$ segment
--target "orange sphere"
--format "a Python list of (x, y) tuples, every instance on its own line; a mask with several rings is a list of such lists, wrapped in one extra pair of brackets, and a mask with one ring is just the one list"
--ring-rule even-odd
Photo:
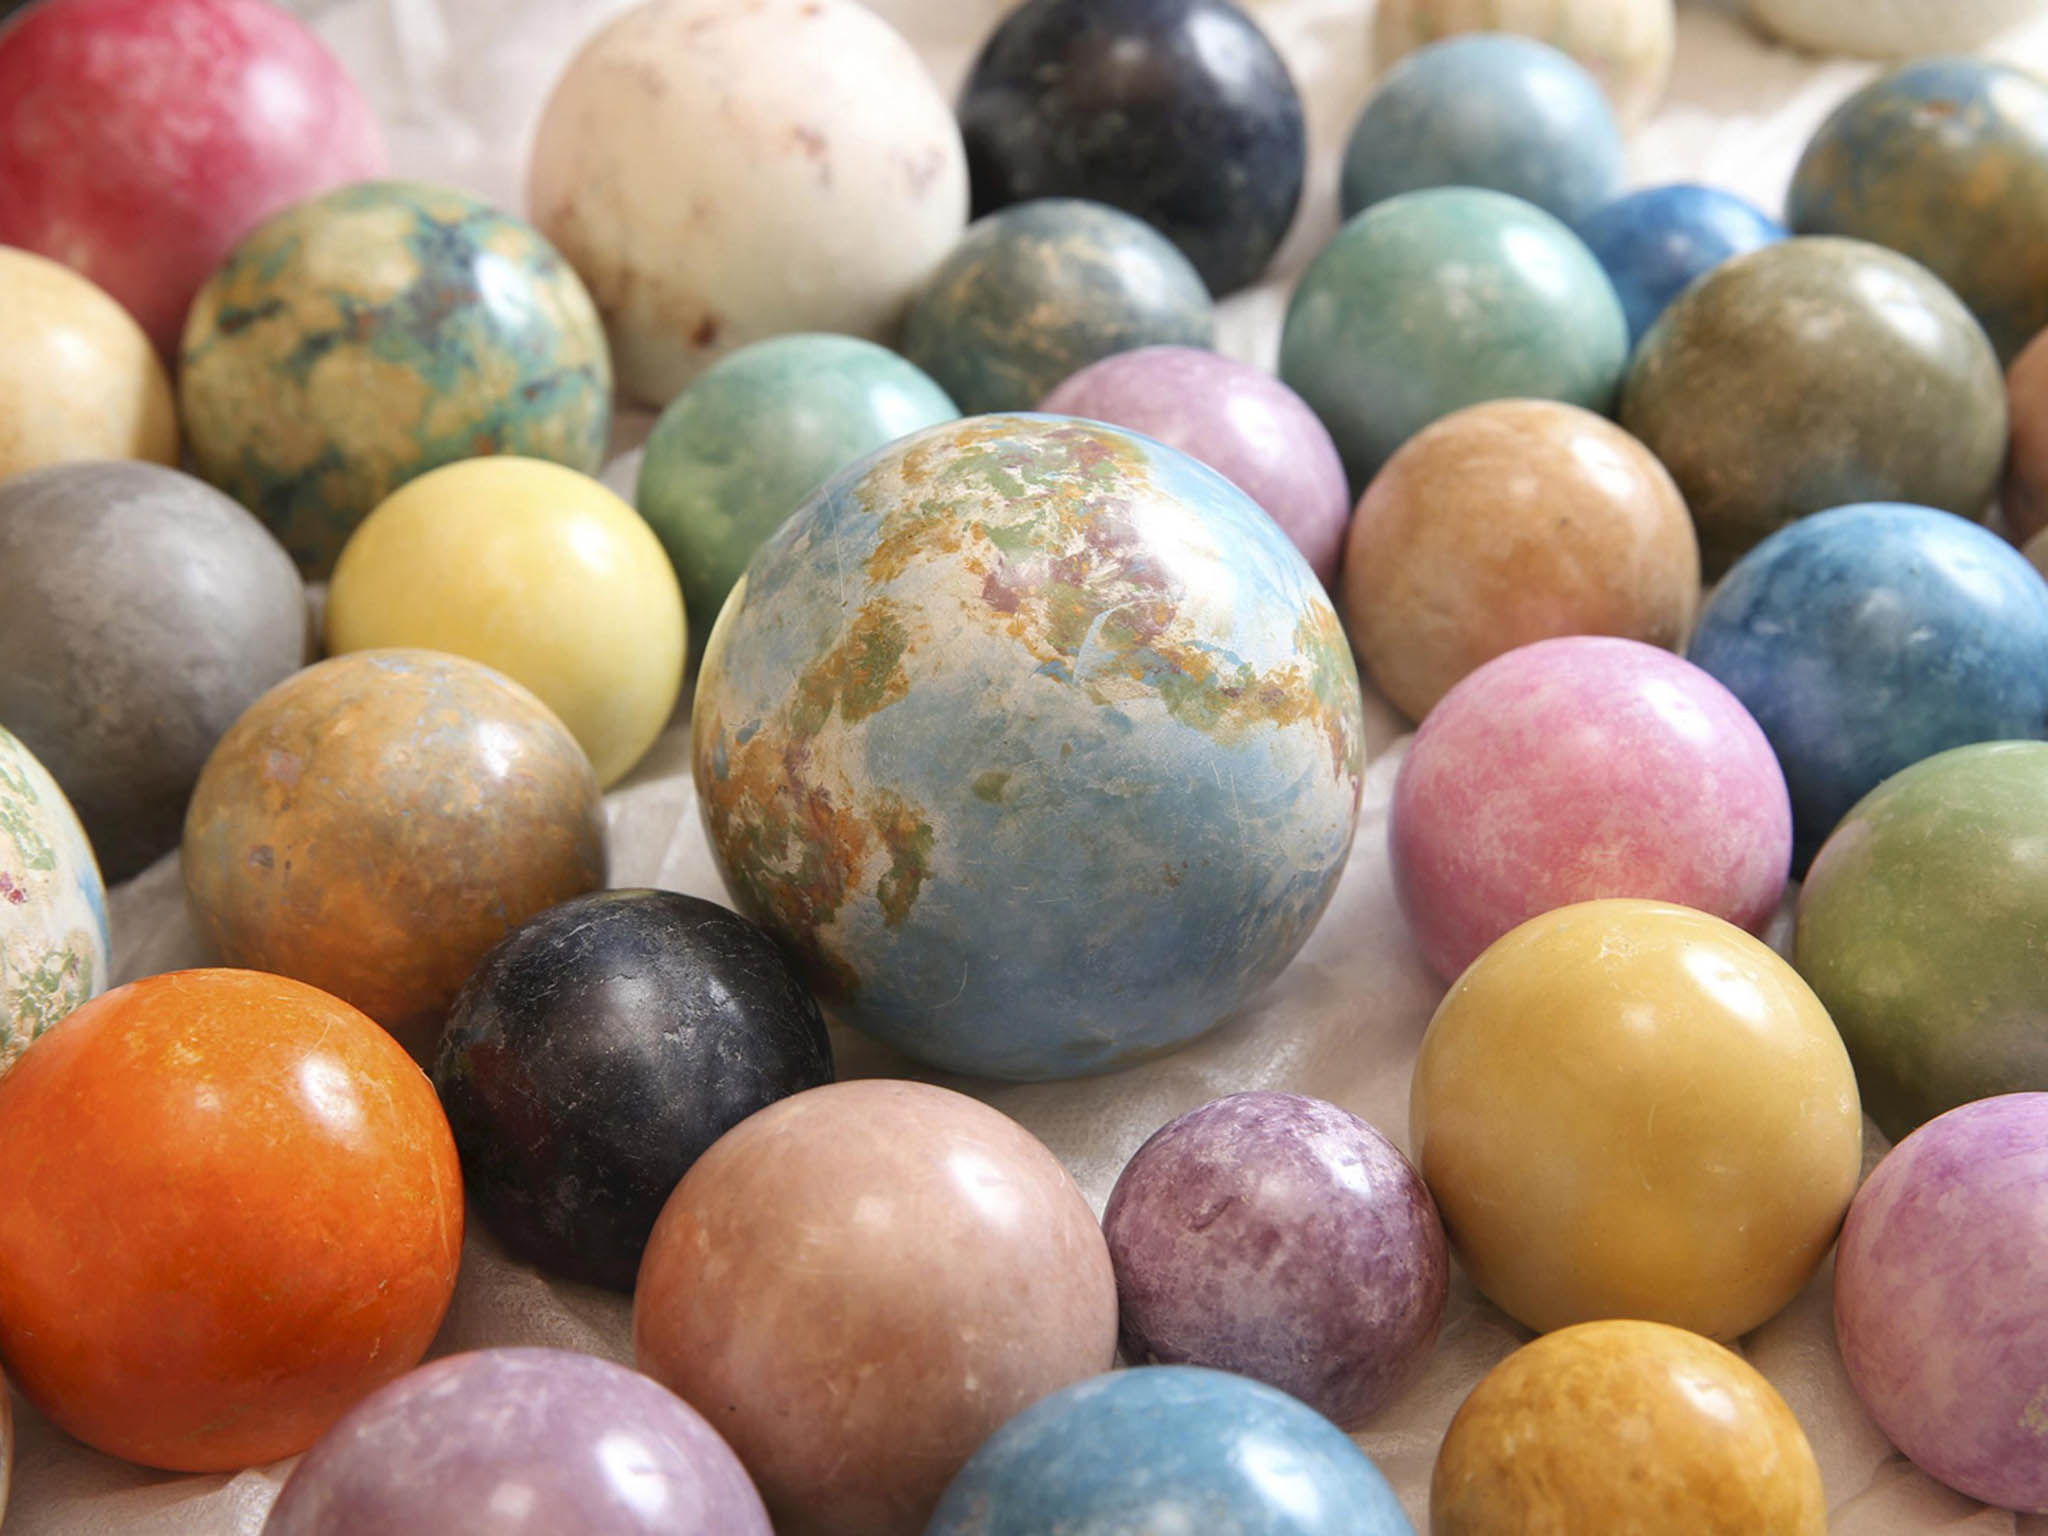
[(457, 1149), (429, 1080), (388, 1035), (353, 1007), (297, 981), (245, 971), (197, 970), (150, 977), (92, 999), (35, 1042), (0, 1083), (0, 1352), (19, 1389), (58, 1425), (99, 1450), (147, 1465), (181, 1471), (232, 1470), (301, 1452), (356, 1401), (419, 1362), (452, 1299), (464, 1228)]

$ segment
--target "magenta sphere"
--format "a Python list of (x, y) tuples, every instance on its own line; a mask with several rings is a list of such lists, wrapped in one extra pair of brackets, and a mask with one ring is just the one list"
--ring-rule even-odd
[(1334, 581), (1352, 505), (1342, 463), (1328, 431), (1300, 396), (1275, 377), (1214, 352), (1181, 346), (1154, 346), (1112, 355), (1073, 374), (1044, 398), (1039, 410), (1088, 418), (1134, 430), (1175, 447), (1215, 469), (1249, 495), (1285, 531), (1326, 586)]
[(1900, 1142), (1863, 1184), (1847, 1215), (1836, 1258), (1834, 1305), (1838, 1341), (1854, 1390), (1881, 1429), (1923, 1471), (1974, 1499), (2025, 1512), (2048, 1513), (2048, 1285), (2048, 1093), (2018, 1093), (1971, 1102), (1931, 1120)]
[(1420, 1176), (1393, 1143), (1357, 1116), (1322, 1100), (1287, 1093), (1247, 1092), (1216, 1100), (1170, 1122), (1143, 1145), (1119, 1177), (1104, 1212), (1104, 1229), (1116, 1274), (1124, 1356), (1133, 1363), (1194, 1364), (1228, 1371), (1277, 1386), (1348, 1428), (1391, 1401), (1419, 1368), (1437, 1339), (1447, 1298), (1447, 1243), (1436, 1206)]
[(1574, 636), (1541, 641), (1503, 654), (1465, 677), (1428, 713), (1398, 772), (1389, 815), (1389, 852), (1398, 900), (1425, 960), (1445, 980), (1454, 979), (1493, 941), (1532, 916), (1567, 904), (1607, 897), (1651, 898), (1694, 907), (1756, 932), (1771, 918), (1787, 886), (1792, 844), (1791, 806), (1783, 773), (1762, 730), (1734, 695), (1706, 672), (1667, 651), (1625, 638)]

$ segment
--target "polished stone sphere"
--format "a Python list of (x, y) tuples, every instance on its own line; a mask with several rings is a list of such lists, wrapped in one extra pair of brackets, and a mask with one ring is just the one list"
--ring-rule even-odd
[(1740, 197), (1715, 187), (1674, 183), (1636, 190), (1597, 207), (1578, 218), (1574, 227), (1612, 279), (1628, 320), (1632, 346), (1677, 296), (1694, 281), (1729, 258), (1788, 237), (1783, 225)]
[(109, 984), (111, 948), (104, 884), (83, 829), (55, 781), (21, 742), (0, 725), (0, 1075), (5, 1072), (33, 1040)]

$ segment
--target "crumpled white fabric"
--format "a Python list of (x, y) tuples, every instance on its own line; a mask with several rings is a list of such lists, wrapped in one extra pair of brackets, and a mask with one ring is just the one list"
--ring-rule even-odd
[[(1069, 1084), (995, 1086), (953, 1081), (1023, 1121), (1062, 1157), (1098, 1209), (1122, 1164), (1154, 1128), (1183, 1110), (1236, 1089), (1285, 1088), (1331, 1098), (1405, 1141), (1408, 1083), (1417, 1044), (1441, 990), (1411, 948), (1392, 895), (1384, 848), (1384, 813), (1406, 726), (1379, 700), (1369, 699), (1371, 762), (1354, 854), (1331, 908), (1300, 957), (1251, 1009), (1177, 1055), (1112, 1076)], [(630, 0), (291, 0), (354, 69), (382, 115), (402, 174), (466, 187), (519, 209), (524, 150), (549, 85), (584, 36)], [(1676, 72), (1667, 104), (1630, 145), (1633, 181), (1706, 180), (1777, 208), (1802, 143), (1830, 107), (1875, 66), (1802, 55), (1759, 42), (1727, 6), (1681, 5)], [(1786, 1312), (1742, 1341), (1743, 1351), (1787, 1396), (1819, 1455), (1838, 1536), (1893, 1536), (1932, 1531), (2048, 1536), (2048, 1519), (1984, 1509), (1930, 1481), (1893, 1452), (1854, 1400), (1833, 1344), (1825, 1269)], [(103, 1536), (107, 1533), (256, 1533), (289, 1464), (227, 1477), (174, 1477), (124, 1465), (80, 1447), (25, 1410), (7, 1536)], [(1223, 306), (1222, 347), (1271, 367), (1288, 286), (1335, 226), (1335, 154), (1368, 85), (1371, 0), (1249, 0), (1289, 60), (1309, 102), (1315, 164), (1304, 212), (1269, 282)], [(547, 1279), (505, 1260), (478, 1228), (436, 1353), (494, 1344), (551, 1343), (631, 1362), (627, 1300)], [(1464, 1394), (1525, 1335), (1456, 1278), (1442, 1342), (1420, 1381), (1360, 1436), (1423, 1530), (1434, 1450)], [(723, 900), (687, 775), (687, 728), (681, 719), (609, 805), (616, 885), (658, 885)], [(207, 961), (183, 916), (176, 860), (168, 859), (113, 894), (118, 980)], [(869, 0), (917, 43), (949, 92), (1007, 0)], [(843, 1075), (916, 1072), (908, 1064), (845, 1032), (834, 1032)], [(1987, 51), (2048, 70), (2048, 17), (2003, 34)], [(607, 477), (630, 493), (632, 464), (623, 461)], [(622, 424), (622, 445), (645, 433), (642, 417)], [(1869, 1162), (1884, 1148), (1873, 1127)]]

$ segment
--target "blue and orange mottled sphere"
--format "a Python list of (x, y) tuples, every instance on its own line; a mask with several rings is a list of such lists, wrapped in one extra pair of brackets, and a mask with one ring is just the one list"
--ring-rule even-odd
[(1361, 699), (1348, 645), (1320, 582), (1280, 530), (1240, 490), (1179, 452), (1116, 428), (1059, 416), (976, 417), (923, 430), (830, 482), (761, 548), (712, 631), (695, 700), (694, 775), (709, 836), (737, 904), (798, 952), (826, 1002), (848, 1023), (939, 1067), (997, 1077), (1044, 1080), (1101, 1071), (1168, 1049), (1210, 1028), (1284, 968), (1325, 908), (1351, 844), (1363, 757)]

